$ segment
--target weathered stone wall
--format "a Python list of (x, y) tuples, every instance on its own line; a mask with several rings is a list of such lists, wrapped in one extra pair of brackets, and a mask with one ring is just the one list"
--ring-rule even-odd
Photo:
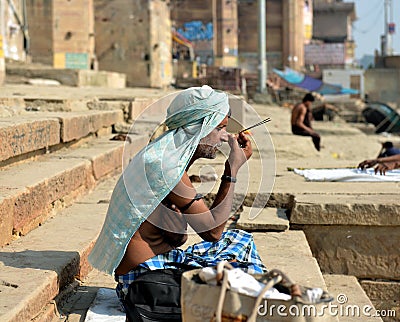
[(45, 0), (31, 0), (27, 2), (27, 14), (31, 46), (30, 51), (32, 61), (49, 65), (59, 68), (67, 68), (90, 69), (91, 61), (94, 57), (94, 44), (93, 39), (94, 35), (93, 24), (93, 0), (72, 0), (68, 1), (58, 0), (51, 1)]
[(144, 0), (129, 1), (121, 0), (104, 0), (94, 2), (95, 7), (96, 53), (100, 70), (114, 71), (127, 74), (127, 86), (160, 87), (169, 84), (172, 78), (171, 39), (169, 20), (169, 9), (166, 2), (158, 0), (149, 2)]
[(315, 225), (302, 226), (314, 255), (317, 259), (322, 271), (328, 273), (351, 275), (361, 278), (376, 279), (400, 280), (400, 250), (398, 246), (400, 242), (400, 226), (341, 226), (331, 225), (327, 226)]
[(46, 0), (27, 0), (27, 16), (29, 28), (30, 42), (30, 53), (32, 61), (49, 65), (52, 65), (53, 61), (53, 8), (52, 1)]

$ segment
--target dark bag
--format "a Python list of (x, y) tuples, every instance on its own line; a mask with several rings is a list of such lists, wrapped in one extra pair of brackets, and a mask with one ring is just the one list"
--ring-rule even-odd
[(149, 271), (142, 274), (130, 284), (127, 295), (124, 300), (124, 306), (127, 318), (129, 322), (136, 322), (165, 321), (178, 322), (182, 321), (181, 314), (181, 306), (180, 302), (181, 288), (181, 278), (184, 271), (196, 268), (194, 267), (178, 263), (173, 265), (180, 267)]

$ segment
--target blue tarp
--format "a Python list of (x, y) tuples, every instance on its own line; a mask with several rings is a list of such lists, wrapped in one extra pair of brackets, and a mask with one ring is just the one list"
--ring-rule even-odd
[(325, 95), (350, 94), (359, 94), (359, 91), (354, 89), (349, 88), (345, 88), (340, 85), (333, 84), (329, 84), (325, 83), (318, 79), (305, 75), (287, 67), (286, 66), (284, 72), (277, 69), (273, 69), (273, 72), (282, 78), (287, 82), (295, 86), (312, 92), (316, 92)]
[(205, 40), (209, 41), (213, 39), (213, 24), (210, 22), (206, 24), (202, 24), (204, 23), (200, 21), (191, 21), (183, 24), (184, 28), (179, 28), (177, 31), (187, 39), (191, 41), (194, 41)]

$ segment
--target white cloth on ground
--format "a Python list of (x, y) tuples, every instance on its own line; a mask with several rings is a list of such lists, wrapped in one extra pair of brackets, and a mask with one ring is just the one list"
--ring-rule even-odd
[(98, 291), (96, 296), (86, 315), (85, 322), (125, 322), (126, 318), (126, 314), (122, 310), (122, 308), (118, 298), (116, 295), (115, 289), (104, 288), (100, 288)]
[(294, 171), (297, 174), (303, 176), (308, 181), (331, 182), (374, 182), (396, 182), (400, 181), (400, 170), (391, 170), (386, 172), (386, 175), (375, 174), (373, 167), (365, 170), (347, 168), (325, 169), (305, 169), (303, 170), (295, 168)]

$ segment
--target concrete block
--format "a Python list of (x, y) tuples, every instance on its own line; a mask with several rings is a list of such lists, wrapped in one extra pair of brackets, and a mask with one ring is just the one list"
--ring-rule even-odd
[(368, 296), (371, 300), (395, 300), (400, 301), (400, 281), (383, 281), (363, 280), (360, 281), (362, 287), (365, 291)]
[(122, 169), (123, 142), (119, 141), (111, 141), (108, 139), (102, 139), (93, 143), (89, 143), (80, 149), (67, 153), (64, 157), (69, 159), (78, 158), (84, 158), (88, 159), (91, 163), (91, 169), (95, 180), (98, 180), (107, 175), (118, 169)]
[(16, 67), (14, 66), (7, 69), (7, 74), (36, 79), (43, 79), (54, 80), (64, 85), (78, 87), (98, 87), (120, 89), (126, 87), (126, 75), (122, 73), (103, 71), (97, 71), (80, 69), (46, 68), (30, 68), (29, 66), (23, 67)]
[(313, 257), (307, 257), (291, 256), (283, 252), (277, 256), (271, 255), (268, 257), (262, 257), (263, 261), (269, 270), (275, 268), (280, 270), (286, 274), (293, 282), (309, 287), (317, 287), (321, 288), (325, 290), (327, 289), (319, 266), (317, 260)]
[(316, 259), (312, 257), (312, 254), (305, 237), (304, 233), (300, 231), (287, 231), (280, 233), (275, 232), (259, 233), (253, 233), (255, 243), (261, 258), (268, 269), (276, 268), (281, 270), (285, 273), (295, 282), (306, 286), (319, 287), (325, 288), (325, 284)]
[(353, 322), (362, 321), (370, 322), (375, 321), (382, 321), (381, 317), (375, 316), (376, 312), (375, 307), (354, 276), (338, 275), (330, 275), (326, 274), (324, 277), (329, 293), (334, 297), (334, 301), (331, 304), (335, 306), (335, 310), (337, 309), (339, 321)]
[(115, 110), (113, 111), (91, 111), (83, 113), (75, 112), (77, 113), (70, 113), (62, 115), (58, 113), (60, 120), (62, 123), (61, 134), (61, 138), (62, 142), (67, 142), (85, 137), (86, 136), (91, 133), (94, 133), (101, 129), (101, 128), (110, 126), (115, 123), (122, 121), (123, 117), (123, 112)]
[(51, 205), (48, 201), (49, 199), (45, 182), (41, 182), (33, 186), (28, 188), (28, 189), (17, 195), (13, 199), (14, 204), (13, 219), (13, 235), (18, 236), (24, 235), (36, 228), (47, 219), (47, 216), (51, 209)]
[(362, 287), (374, 305), (377, 310), (379, 310), (380, 315), (384, 321), (400, 321), (400, 282), (392, 281), (383, 281), (361, 280), (360, 283)]
[(92, 86), (96, 86), (110, 88), (126, 88), (126, 75), (121, 73), (104, 71), (82, 70), (78, 71), (78, 83), (75, 85), (79, 87)]
[(4, 198), (0, 197), (0, 245), (4, 245), (8, 243), (12, 240), (13, 228), (14, 207), (12, 200), (9, 198)]
[(312, 251), (324, 273), (351, 275), (361, 278), (381, 278), (393, 280), (400, 280), (400, 249), (397, 247), (400, 242), (400, 226), (333, 226), (305, 225), (301, 227), (306, 235)]
[(243, 229), (249, 231), (286, 231), (289, 227), (289, 222), (287, 218), (285, 213), (285, 209), (267, 208), (257, 208), (243, 207), (243, 212), (240, 213), (240, 217), (236, 224), (236, 228)]
[(157, 100), (150, 98), (135, 98), (131, 103), (129, 107), (128, 118), (128, 120), (133, 121), (137, 119), (141, 114), (145, 112), (147, 108), (151, 106), (151, 108), (147, 111), (152, 114), (156, 112), (161, 114), (165, 116), (166, 106), (165, 109), (161, 111), (159, 110), (163, 108), (160, 108), (156, 106), (157, 104), (151, 105)]
[[(0, 275), (0, 279), (8, 284), (0, 286), (2, 307), (0, 310), (0, 319), (7, 322), (30, 321), (34, 316), (32, 312), (38, 313), (44, 305), (51, 299), (55, 297), (58, 292), (57, 281), (57, 276), (56, 272), (34, 268), (27, 268), (22, 264), (15, 263), (10, 261), (9, 255), (3, 252), (2, 263), (10, 267), (4, 268)], [(33, 299), (23, 293), (29, 292), (32, 288), (36, 293)], [(21, 252), (15, 256), (17, 260), (21, 260), (21, 255), (25, 254)], [(3, 295), (7, 295), (7, 299), (3, 299)], [(21, 276), (18, 278), (13, 278), (13, 273), (16, 277)], [(22, 278), (26, 279), (23, 282)], [(32, 272), (34, 270), (37, 272)]]
[(28, 163), (16, 165), (2, 172), (1, 179), (3, 186), (0, 197), (0, 212), (5, 214), (2, 218), (0, 226), (2, 230), (0, 234), (2, 245), (10, 242), (14, 235), (24, 235), (44, 222), (52, 213), (59, 201), (66, 205), (79, 195), (94, 186), (95, 181), (103, 178), (118, 169), (122, 169), (122, 164), (124, 157), (128, 163), (133, 155), (147, 143), (147, 136), (140, 137), (131, 136), (124, 153), (124, 142), (101, 139), (87, 143), (77, 149), (56, 152), (41, 157), (40, 163)]
[(260, 253), (264, 251), (267, 260), (269, 255), (278, 256), (283, 253), (287, 254), (289, 256), (311, 257), (313, 256), (304, 233), (301, 231), (293, 231), (291, 230), (280, 233), (281, 232), (269, 232), (265, 233), (257, 232), (253, 233), (254, 238), (257, 248)]
[(60, 143), (60, 125), (58, 119), (52, 118), (54, 119), (19, 117), (18, 118), (0, 119), (0, 136), (2, 144), (2, 147), (0, 151), (0, 161), (2, 161), (30, 152), (42, 149)]
[(298, 194), (295, 198), (295, 204), (290, 216), (290, 222), (294, 224), (331, 225), (352, 225), (375, 226), (400, 226), (400, 205), (394, 200), (397, 200), (397, 195), (391, 194), (382, 194), (346, 195), (334, 194), (330, 195), (304, 194), (305, 195)]

